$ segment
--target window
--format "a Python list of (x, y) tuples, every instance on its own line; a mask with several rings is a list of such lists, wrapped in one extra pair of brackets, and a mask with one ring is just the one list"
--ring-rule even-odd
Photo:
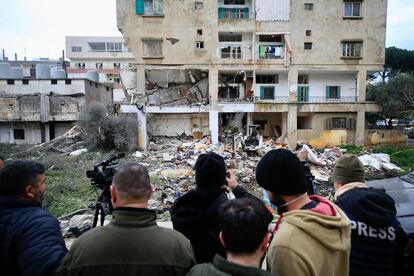
[(200, 10), (203, 9), (203, 2), (195, 2), (195, 8), (196, 10)]
[(106, 43), (104, 42), (89, 42), (88, 45), (89, 43), (90, 51), (93, 52), (105, 52), (106, 50)]
[(8, 79), (7, 82), (8, 85), (14, 85), (15, 83), (15, 81), (10, 79)]
[(65, 79), (65, 84), (67, 85), (71, 85), (72, 81), (71, 79)]
[(219, 36), (219, 42), (241, 42), (242, 40), (242, 34), (236, 34), (224, 33), (220, 33)]
[(313, 9), (313, 3), (305, 3), (304, 5), (304, 9), (310, 11), (314, 10)]
[(202, 41), (196, 41), (195, 44), (196, 49), (204, 49), (204, 42)]
[(345, 57), (357, 57), (357, 58), (361, 57), (361, 54), (362, 42), (342, 42), (342, 56)]
[(346, 118), (333, 118), (331, 119), (332, 125), (331, 129), (344, 129), (348, 128), (346, 126)]
[(103, 69), (103, 63), (96, 63), (96, 69)]
[(276, 73), (275, 75), (271, 74), (256, 74), (256, 83), (261, 84), (277, 84), (278, 82), (278, 76)]
[(309, 86), (300, 86), (299, 84), (297, 92), (297, 101), (300, 102), (307, 102), (309, 99)]
[(224, 4), (227, 5), (245, 5), (245, 0), (224, 0)]
[(306, 36), (311, 36), (311, 30), (306, 30)]
[(114, 68), (118, 68), (118, 70), (121, 66), (121, 64), (119, 63), (113, 63)]
[(136, 0), (136, 14), (151, 15), (163, 15), (163, 0)]
[(198, 29), (197, 31), (197, 35), (202, 35), (203, 33), (202, 29)]
[(344, 16), (347, 17), (361, 17), (361, 4), (363, 3), (356, 1), (348, 1), (344, 3)]
[(120, 81), (121, 83), (120, 78), (114, 78), (114, 82), (116, 83), (120, 83)]
[(158, 57), (158, 58), (162, 57), (162, 40), (152, 39), (150, 40), (143, 40), (143, 49), (144, 53), (143, 54), (144, 58)]
[(98, 88), (98, 83), (95, 83), (95, 88)]
[(23, 85), (28, 85), (29, 84), (29, 80), (25, 79), (23, 79), (22, 82)]
[(326, 86), (326, 99), (340, 99), (341, 97), (340, 93), (341, 87), (339, 86)]
[(259, 35), (259, 42), (282, 42), (282, 36), (280, 35)]
[(309, 75), (305, 74), (307, 75), (298, 75), (298, 84), (309, 84)]
[(56, 79), (52, 79), (51, 82), (52, 85), (57, 85), (57, 80)]
[(275, 97), (275, 87), (273, 86), (261, 86), (260, 89), (260, 99), (267, 100), (273, 100)]
[(232, 46), (231, 47), (230, 45), (226, 47), (221, 49), (221, 58), (225, 59), (227, 58), (236, 59), (240, 59), (242, 58), (242, 54), (241, 47), (236, 45)]
[(14, 139), (19, 140), (24, 140), (25, 138), (25, 134), (24, 129), (14, 129), (13, 131)]
[(85, 69), (85, 63), (78, 63), (77, 66), (79, 69)]
[(122, 52), (122, 42), (107, 42), (106, 45), (106, 51), (109, 52)]
[(82, 52), (82, 47), (78, 46), (73, 46), (71, 47), (72, 51), (73, 52)]
[(311, 50), (312, 48), (312, 43), (310, 42), (305, 42), (304, 45), (304, 49), (307, 50)]

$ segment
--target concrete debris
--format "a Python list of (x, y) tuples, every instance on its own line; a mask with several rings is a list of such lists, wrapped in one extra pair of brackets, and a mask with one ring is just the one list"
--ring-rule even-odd
[(89, 151), (85, 148), (77, 150), (71, 152), (70, 154), (69, 152), (69, 156), (78, 156), (84, 153), (88, 152)]
[(363, 165), (374, 169), (378, 171), (384, 170), (389, 171), (402, 171), (402, 169), (395, 165), (390, 162), (390, 156), (387, 154), (366, 154), (364, 155), (359, 157), (360, 161), (364, 164)]
[(305, 157), (304, 159), (307, 161), (317, 165), (324, 166), (326, 165), (326, 162), (323, 161), (319, 158), (317, 156), (307, 145), (303, 145), (302, 148), (302, 149), (299, 154), (300, 154), (301, 158)]
[(136, 151), (136, 152), (132, 154), (135, 158), (143, 158), (145, 155), (141, 152), (140, 151)]

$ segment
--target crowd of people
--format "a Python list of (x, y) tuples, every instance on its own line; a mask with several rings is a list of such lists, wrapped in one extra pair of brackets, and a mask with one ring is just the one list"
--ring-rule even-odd
[(399, 275), (403, 273), (401, 260), (413, 252), (413, 241), (409, 239), (396, 218), (395, 202), (383, 191), (367, 187), (364, 181), (364, 167), (356, 156), (344, 155), (336, 162), (332, 177), (335, 190), (333, 202), (323, 197), (307, 194), (307, 182), (303, 165), (294, 153), (285, 149), (276, 149), (267, 153), (257, 164), (256, 173), (257, 184), (263, 189), (272, 204), (277, 210), (277, 215), (272, 214), (269, 207), (238, 184), (235, 174), (227, 168), (223, 157), (211, 152), (200, 155), (194, 166), (196, 187), (179, 198), (170, 210), (173, 230), (157, 226), (155, 211), (147, 209), (153, 190), (147, 168), (137, 163), (128, 163), (118, 167), (113, 178), (110, 191), (113, 208), (112, 219), (107, 225), (90, 230), (79, 237), (68, 251), (65, 245), (57, 219), (41, 208), (41, 199), (46, 187), (45, 168), (37, 162), (20, 160), (7, 162), (0, 170), (0, 262), (2, 275), (167, 275), (381, 275)]

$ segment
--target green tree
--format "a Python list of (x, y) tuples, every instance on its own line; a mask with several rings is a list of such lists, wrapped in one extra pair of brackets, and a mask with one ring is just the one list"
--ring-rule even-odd
[[(378, 73), (382, 79), (383, 83), (388, 79), (396, 76), (401, 73), (405, 73), (412, 74), (414, 73), (414, 51), (410, 50), (402, 49), (394, 47), (387, 47), (385, 54), (385, 62), (384, 69)], [(374, 76), (370, 76), (371, 78)]]

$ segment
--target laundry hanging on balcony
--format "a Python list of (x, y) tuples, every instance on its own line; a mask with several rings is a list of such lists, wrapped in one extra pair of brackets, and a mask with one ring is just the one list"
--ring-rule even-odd
[(290, 17), (289, 18), (290, 10), (290, 0), (256, 0), (256, 21), (289, 21)]

